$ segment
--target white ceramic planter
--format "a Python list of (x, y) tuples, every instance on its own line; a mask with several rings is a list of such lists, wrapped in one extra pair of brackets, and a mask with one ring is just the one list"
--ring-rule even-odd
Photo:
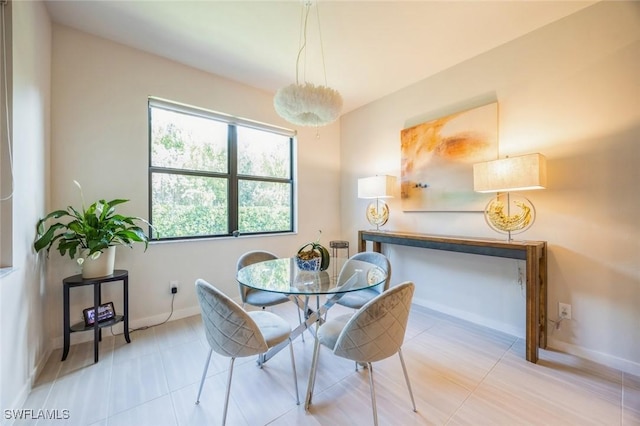
[(116, 248), (115, 246), (110, 246), (109, 248), (103, 251), (97, 259), (91, 259), (90, 257), (86, 257), (82, 265), (82, 274), (83, 278), (90, 278), (101, 277), (113, 274), (114, 268)]

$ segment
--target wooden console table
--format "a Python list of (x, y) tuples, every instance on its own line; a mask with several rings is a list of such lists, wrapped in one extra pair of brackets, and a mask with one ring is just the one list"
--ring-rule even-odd
[(545, 241), (508, 241), (422, 234), (415, 233), (372, 231), (359, 231), (359, 252), (366, 251), (366, 242), (371, 240), (373, 251), (380, 252), (382, 243), (465, 253), (524, 260), (526, 267), (526, 359), (531, 362), (536, 363), (538, 359), (538, 348), (546, 348), (547, 342), (546, 314), (547, 310), (547, 249)]

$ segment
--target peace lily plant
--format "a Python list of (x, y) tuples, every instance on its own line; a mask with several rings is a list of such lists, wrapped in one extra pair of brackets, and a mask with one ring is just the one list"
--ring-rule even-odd
[[(57, 249), (62, 256), (68, 255), (72, 260), (78, 257), (76, 261), (80, 266), (88, 259), (96, 260), (110, 247), (121, 245), (132, 247), (134, 242), (144, 243), (146, 252), (148, 245), (148, 238), (143, 229), (136, 223), (141, 222), (152, 227), (147, 221), (139, 217), (119, 215), (115, 213), (115, 207), (130, 200), (116, 199), (110, 201), (98, 200), (85, 208), (85, 204), (81, 186), (78, 182), (73, 180), (80, 190), (82, 201), (82, 210), (69, 206), (64, 210), (55, 210), (38, 221), (34, 249), (38, 252), (45, 249), (48, 254), (53, 245), (57, 242)], [(55, 221), (47, 226), (48, 221)]]

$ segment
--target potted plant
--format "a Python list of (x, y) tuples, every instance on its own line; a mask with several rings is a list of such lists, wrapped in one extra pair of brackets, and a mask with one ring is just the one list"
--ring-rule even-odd
[[(81, 211), (69, 205), (65, 210), (55, 210), (38, 221), (34, 248), (38, 253), (46, 248), (47, 254), (57, 241), (57, 249), (63, 257), (68, 254), (71, 259), (77, 258), (77, 263), (82, 266), (83, 277), (88, 278), (112, 274), (115, 255), (115, 245), (125, 245), (131, 248), (134, 242), (144, 243), (146, 252), (148, 245), (148, 237), (143, 230), (137, 223), (141, 222), (151, 227), (147, 221), (141, 218), (116, 214), (115, 207), (128, 201), (124, 199), (115, 199), (110, 201), (98, 200), (85, 208), (81, 185), (76, 181), (73, 182), (79, 187), (83, 201)], [(48, 224), (51, 219), (56, 221)]]
[(296, 263), (301, 270), (316, 271), (318, 270), (323, 271), (328, 268), (330, 261), (330, 256), (328, 250), (323, 246), (319, 242), (322, 231), (319, 231), (319, 235), (317, 241), (310, 242), (302, 246), (298, 251), (296, 257)]

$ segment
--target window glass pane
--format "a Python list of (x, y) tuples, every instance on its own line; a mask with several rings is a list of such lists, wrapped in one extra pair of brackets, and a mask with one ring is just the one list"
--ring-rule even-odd
[(228, 213), (227, 208), (228, 186), (227, 179), (219, 178), (159, 173), (152, 173), (152, 216), (151, 220), (160, 238), (170, 238), (190, 236), (206, 236), (224, 234), (228, 234)]
[(245, 180), (239, 180), (238, 185), (239, 209), (239, 231), (244, 233), (257, 232), (292, 231), (291, 214), (291, 185), (287, 183), (280, 183)]
[(160, 239), (181, 239), (185, 238), (230, 236), (234, 230), (250, 234), (290, 232), (294, 229), (293, 175), (294, 159), (292, 154), (295, 132), (285, 129), (187, 105), (173, 103), (164, 99), (149, 98), (149, 139), (150, 219)]
[(252, 176), (270, 177), (290, 179), (291, 163), (290, 137), (261, 130), (245, 127), (237, 126), (238, 140), (238, 171), (239, 175)]
[(227, 173), (228, 167), (228, 149), (227, 124), (222, 122), (201, 117), (168, 110), (160, 108), (151, 107), (151, 165), (157, 167), (205, 171), (223, 173)]

